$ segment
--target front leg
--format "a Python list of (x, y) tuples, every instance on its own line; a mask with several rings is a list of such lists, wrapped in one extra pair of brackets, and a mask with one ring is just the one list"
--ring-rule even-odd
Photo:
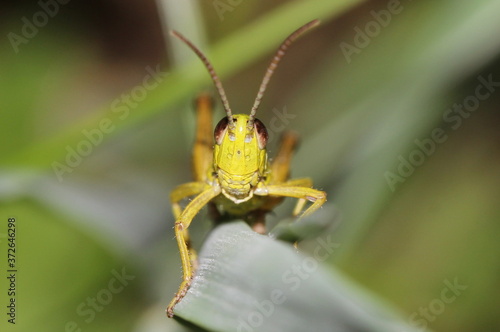
[[(178, 186), (171, 192), (170, 199), (172, 206), (172, 211), (176, 220), (178, 220), (182, 212), (182, 209), (179, 203), (181, 200), (197, 195), (206, 190), (211, 186), (204, 182), (190, 182)], [(186, 228), (183, 233), (184, 237), (184, 242), (186, 243), (187, 249), (190, 255), (190, 259), (192, 268), (196, 271), (197, 263), (197, 256), (196, 251), (192, 248), (189, 233)]]
[(266, 196), (289, 197), (299, 198), (297, 206), (294, 211), (294, 215), (298, 215), (302, 209), (306, 200), (313, 203), (299, 216), (302, 217), (309, 216), (323, 205), (326, 200), (326, 192), (318, 190), (309, 187), (310, 180), (306, 178), (302, 179), (292, 180), (283, 183), (270, 185), (259, 184), (254, 193), (255, 195)]
[(199, 181), (197, 182), (191, 182), (182, 184), (178, 186), (172, 191), (170, 195), (170, 199), (172, 206), (172, 211), (176, 220), (179, 219), (182, 212), (182, 209), (179, 203), (181, 200), (197, 195), (210, 188), (211, 186), (205, 182)]
[(191, 261), (192, 256), (188, 244), (188, 227), (197, 213), (213, 198), (220, 194), (221, 190), (218, 184), (210, 185), (206, 184), (206, 189), (193, 199), (182, 212), (177, 220), (176, 220), (174, 229), (180, 253), (183, 272), (183, 280), (176, 294), (170, 303), (166, 311), (169, 318), (174, 316), (173, 310), (175, 305), (184, 297), (189, 288), (194, 272)]

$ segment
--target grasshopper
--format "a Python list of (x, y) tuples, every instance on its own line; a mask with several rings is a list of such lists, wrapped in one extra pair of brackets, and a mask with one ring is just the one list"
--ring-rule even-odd
[[(208, 95), (200, 95), (196, 101), (197, 121), (197, 129), (193, 152), (193, 165), (194, 181), (179, 185), (171, 193), (170, 198), (175, 219), (175, 234), (180, 253), (183, 272), (183, 279), (178, 291), (166, 310), (168, 317), (174, 317), (174, 307), (185, 295), (189, 288), (196, 268), (197, 260), (195, 251), (191, 248), (188, 229), (194, 217), (204, 206), (209, 205), (221, 215), (243, 218), (251, 224), (253, 229), (261, 234), (265, 232), (264, 216), (286, 197), (291, 197), (299, 199), (292, 215), (303, 217), (311, 214), (323, 205), (326, 200), (326, 193), (312, 188), (312, 180), (308, 178), (289, 179), (289, 173), (291, 158), (298, 141), (297, 134), (285, 133), (282, 138), (278, 152), (273, 161), (269, 163), (266, 148), (268, 135), (265, 125), (255, 116), (271, 76), (288, 48), (299, 36), (319, 24), (319, 20), (314, 20), (299, 28), (285, 39), (276, 52), (264, 76), (249, 115), (245, 114), (233, 114), (221, 82), (210, 62), (201, 51), (179, 32), (171, 31), (172, 35), (178, 38), (194, 51), (206, 67), (217, 90), (227, 115), (218, 122), (212, 134), (212, 101)], [(192, 198), (184, 209), (180, 206), (180, 201), (187, 198)], [(312, 203), (301, 215), (307, 201)]]

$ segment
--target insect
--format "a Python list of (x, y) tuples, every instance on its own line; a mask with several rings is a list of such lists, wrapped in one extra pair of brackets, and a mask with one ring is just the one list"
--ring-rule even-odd
[[(311, 178), (288, 179), (291, 159), (299, 138), (294, 133), (285, 133), (282, 138), (278, 152), (273, 161), (269, 162), (266, 147), (268, 135), (265, 125), (255, 116), (271, 76), (290, 45), (301, 35), (319, 24), (319, 20), (314, 20), (299, 28), (285, 39), (276, 52), (264, 76), (249, 115), (245, 114), (233, 114), (221, 82), (211, 64), (202, 52), (180, 33), (171, 30), (172, 35), (178, 38), (194, 51), (206, 67), (217, 90), (226, 114), (218, 123), (212, 133), (212, 101), (208, 95), (202, 95), (196, 100), (197, 122), (197, 129), (193, 152), (194, 181), (179, 185), (171, 193), (170, 198), (175, 219), (175, 234), (180, 253), (183, 272), (183, 279), (178, 291), (166, 310), (168, 317), (174, 317), (174, 307), (185, 295), (189, 288), (197, 262), (196, 254), (190, 244), (188, 229), (194, 217), (204, 206), (209, 205), (221, 215), (229, 215), (246, 219), (255, 231), (265, 233), (264, 216), (269, 212), (287, 196), (299, 199), (292, 215), (301, 217), (313, 214), (326, 200), (326, 193), (312, 188)], [(192, 198), (185, 208), (181, 208), (180, 201), (186, 198)], [(312, 203), (302, 212), (308, 201)]]

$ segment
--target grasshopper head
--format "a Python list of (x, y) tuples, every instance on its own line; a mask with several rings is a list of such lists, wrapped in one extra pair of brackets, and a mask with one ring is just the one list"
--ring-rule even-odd
[(214, 132), (215, 143), (214, 156), (214, 160), (216, 167), (221, 169), (228, 173), (236, 175), (241, 175), (258, 172), (262, 171), (266, 160), (266, 146), (268, 138), (268, 133), (263, 123), (259, 119), (254, 119), (252, 127), (248, 127), (249, 116), (245, 114), (233, 115), (234, 130), (231, 127), (228, 118), (224, 117), (217, 125)]
[(261, 177), (265, 176), (267, 165), (267, 157), (266, 146), (268, 138), (268, 133), (263, 123), (257, 119), (250, 120), (250, 116), (245, 114), (232, 115), (232, 122), (228, 117), (224, 117), (217, 125), (214, 132), (215, 143), (214, 152), (214, 170), (218, 174), (220, 182), (224, 192), (232, 199), (236, 201), (243, 201), (248, 197), (252, 187), (256, 185)]

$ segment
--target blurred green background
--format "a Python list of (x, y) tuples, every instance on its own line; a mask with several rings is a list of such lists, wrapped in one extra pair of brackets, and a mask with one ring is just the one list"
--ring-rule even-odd
[[(341, 245), (324, 265), (333, 266), (400, 309), (408, 323), (438, 331), (500, 331), (500, 204), (500, 112), (500, 25), (498, 0), (459, 1), (447, 0), (361, 1), (357, 0), (265, 1), (53, 1), (0, 1), (0, 199), (0, 266), (5, 273), (7, 250), (7, 218), (17, 219), (17, 325), (6, 323), (7, 278), (0, 276), (1, 326), (17, 331), (183, 331), (190, 329), (166, 318), (163, 311), (179, 283), (181, 272), (168, 197), (174, 186), (190, 180), (190, 151), (194, 136), (192, 100), (201, 90), (212, 89), (207, 73), (185, 46), (167, 36), (166, 29), (176, 29), (192, 39), (208, 55), (222, 79), (234, 113), (248, 113), (272, 52), (289, 33), (311, 19), (320, 18), (323, 24), (292, 46), (273, 77), (258, 115), (271, 132), (271, 157), (280, 131), (288, 128), (300, 133), (302, 141), (292, 167), (294, 177), (311, 176), (316, 186), (329, 194), (328, 205), (342, 216), (331, 236)], [(203, 211), (193, 226), (195, 246), (199, 248), (210, 226)], [(289, 215), (291, 206), (287, 201), (270, 220), (270, 224)], [(452, 300), (442, 294), (449, 283), (461, 285)], [(216, 118), (223, 115), (219, 106)]]

